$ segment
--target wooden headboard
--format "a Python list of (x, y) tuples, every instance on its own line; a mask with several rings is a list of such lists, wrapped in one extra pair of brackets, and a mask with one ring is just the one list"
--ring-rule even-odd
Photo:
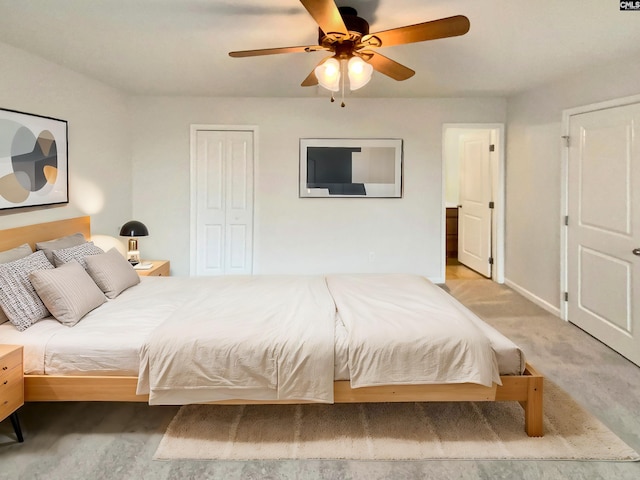
[(73, 218), (13, 228), (4, 230), (0, 230), (0, 251), (4, 251), (28, 243), (34, 251), (35, 249), (35, 243), (54, 239), (80, 232), (86, 239), (90, 239), (90, 217), (87, 216)]

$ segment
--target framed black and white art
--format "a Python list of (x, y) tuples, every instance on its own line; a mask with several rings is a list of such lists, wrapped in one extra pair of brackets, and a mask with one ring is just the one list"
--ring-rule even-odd
[(300, 176), (299, 197), (331, 197), (398, 198), (402, 197), (402, 139), (351, 139), (300, 139)]

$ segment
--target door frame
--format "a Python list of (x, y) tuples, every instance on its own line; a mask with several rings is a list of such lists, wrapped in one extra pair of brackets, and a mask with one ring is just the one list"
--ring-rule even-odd
[(229, 125), (207, 124), (190, 124), (190, 227), (189, 254), (190, 276), (196, 275), (196, 238), (197, 198), (196, 194), (197, 176), (197, 143), (196, 136), (198, 131), (239, 131), (252, 132), (253, 136), (253, 217), (252, 233), (253, 237), (252, 246), (253, 250), (252, 259), (252, 271), (255, 272), (256, 258), (255, 260), (256, 243), (257, 207), (258, 203), (256, 200), (258, 165), (258, 125)]
[(444, 123), (442, 137), (442, 188), (441, 237), (442, 244), (441, 255), (442, 259), (441, 266), (441, 279), (446, 280), (446, 170), (448, 154), (446, 140), (448, 131), (452, 129), (479, 130), (491, 130), (493, 143), (496, 149), (491, 156), (491, 172), (492, 182), (494, 186), (493, 193), (494, 208), (492, 222), (492, 249), (494, 262), (492, 268), (492, 274), (491, 279), (495, 282), (500, 284), (504, 283), (504, 268), (505, 202), (505, 125), (501, 123)]
[(565, 294), (568, 290), (568, 227), (565, 223), (564, 219), (568, 216), (569, 206), (568, 192), (569, 188), (568, 166), (569, 164), (569, 150), (567, 140), (570, 134), (570, 123), (571, 117), (575, 115), (618, 107), (640, 103), (640, 94), (581, 106), (563, 110), (562, 115), (562, 138), (564, 142), (562, 150), (561, 173), (561, 203), (559, 223), (560, 227), (560, 249), (561, 253), (560, 264), (560, 318), (568, 322), (568, 301), (565, 300)]

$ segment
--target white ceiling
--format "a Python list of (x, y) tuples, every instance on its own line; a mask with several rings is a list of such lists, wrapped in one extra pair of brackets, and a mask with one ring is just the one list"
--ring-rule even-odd
[[(132, 94), (155, 95), (299, 97), (318, 95), (318, 87), (300, 87), (301, 82), (326, 53), (321, 52), (288, 54), (249, 58), (229, 58), (228, 51), (317, 44), (317, 25), (297, 0), (24, 0), (0, 0), (0, 41), (37, 55)], [(496, 96), (509, 95), (588, 67), (640, 54), (640, 12), (620, 12), (617, 0), (338, 0), (336, 4), (355, 7), (374, 32), (460, 14), (469, 17), (472, 29), (464, 36), (380, 49), (381, 53), (415, 70), (416, 76), (402, 82), (397, 82), (379, 73), (356, 95), (373, 97)]]

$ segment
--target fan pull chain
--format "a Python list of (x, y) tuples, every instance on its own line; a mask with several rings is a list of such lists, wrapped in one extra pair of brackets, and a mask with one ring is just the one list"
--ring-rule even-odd
[(341, 89), (341, 94), (342, 98), (341, 107), (344, 108), (345, 106), (344, 98), (345, 82), (345, 76), (346, 70), (345, 66), (346, 62), (343, 60), (341, 63), (342, 70), (341, 79), (341, 84), (342, 82)]

